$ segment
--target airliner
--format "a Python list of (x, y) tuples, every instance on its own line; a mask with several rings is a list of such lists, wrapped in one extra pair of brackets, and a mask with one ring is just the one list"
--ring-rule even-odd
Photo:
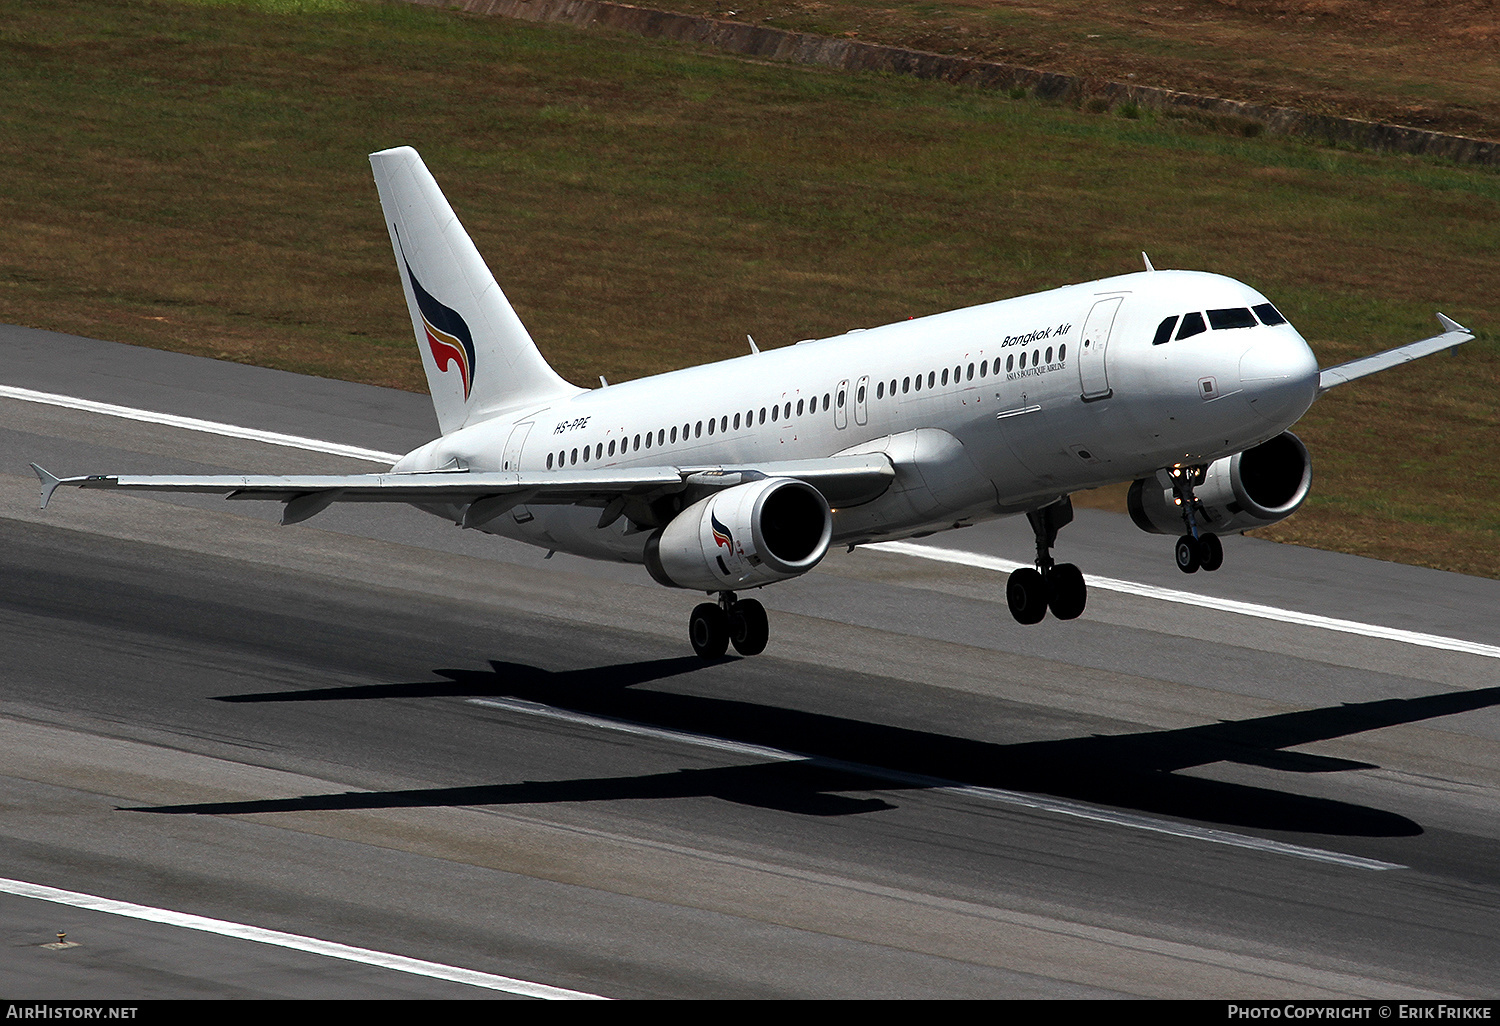
[(377, 475), (55, 477), (38, 466), (44, 508), (59, 485), (127, 491), (197, 492), (284, 502), (282, 524), (304, 522), (336, 502), (405, 502), (461, 526), (580, 556), (642, 565), (660, 585), (708, 593), (689, 618), (690, 644), (705, 659), (762, 653), (770, 635), (764, 606), (739, 594), (800, 576), (818, 565), (830, 548), (918, 537), (1004, 515), (1026, 514), (1035, 536), (1035, 566), (1015, 570), (1005, 585), (1009, 609), (1022, 625), (1082, 615), (1088, 592), (1080, 569), (1051, 558), (1059, 530), (1072, 520), (1071, 492), (1129, 480), (1129, 515), (1145, 531), (1177, 537), (1174, 560), (1182, 572), (1216, 571), (1224, 560), (1219, 534), (1276, 524), (1300, 508), (1312, 484), (1308, 451), (1289, 429), (1323, 391), (1468, 341), (1474, 335), (1441, 313), (1435, 337), (1321, 370), (1303, 337), (1267, 297), (1237, 280), (1205, 272), (1154, 269), (1145, 254), (1143, 271), (762, 351), (751, 340), (740, 358), (587, 390), (564, 380), (547, 364), (415, 149), (400, 147), (371, 154), (371, 164), (441, 434)]

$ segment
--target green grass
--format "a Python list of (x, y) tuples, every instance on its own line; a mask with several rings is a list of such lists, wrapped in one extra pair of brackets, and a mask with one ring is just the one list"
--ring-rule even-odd
[[(419, 148), (549, 359), (574, 381), (619, 380), (742, 353), (747, 332), (765, 347), (1137, 269), (1144, 248), (1159, 267), (1207, 268), (1246, 280), (1277, 300), (1328, 363), (1432, 334), (1434, 308), (1487, 331), (1500, 323), (1500, 173), (1409, 158), (1387, 158), (1238, 135), (1168, 117), (1095, 113), (927, 82), (740, 61), (663, 43), (370, 2), (0, 2), (0, 320), (419, 390), (424, 386), (365, 154), (402, 142)], [(1500, 350), (1489, 335), (1456, 359), (1436, 358), (1330, 394), (1299, 428), (1315, 453), (1316, 499), (1280, 536), (1493, 574), (1500, 568), (1494, 414)]]

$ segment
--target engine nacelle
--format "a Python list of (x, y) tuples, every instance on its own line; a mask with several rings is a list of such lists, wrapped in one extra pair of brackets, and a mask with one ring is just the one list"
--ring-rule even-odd
[(651, 574), (662, 585), (707, 591), (719, 591), (755, 587), (799, 576), (815, 567), (826, 553), (832, 536), (832, 515), (828, 504), (816, 487), (792, 478), (768, 478), (720, 490), (685, 509), (646, 542), (644, 563)]
[[(1203, 482), (1193, 489), (1202, 507), (1199, 524), (1202, 529), (1222, 534), (1269, 526), (1287, 518), (1301, 506), (1311, 487), (1310, 456), (1299, 438), (1287, 431), (1264, 443), (1208, 465)], [(1143, 531), (1177, 536), (1185, 533), (1184, 520), (1164, 471), (1155, 477), (1136, 480), (1129, 490), (1127, 504), (1132, 519)]]

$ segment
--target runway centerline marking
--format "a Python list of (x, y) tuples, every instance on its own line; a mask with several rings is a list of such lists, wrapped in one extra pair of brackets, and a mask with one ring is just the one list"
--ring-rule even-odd
[[(1310, 627), (1490, 658), (1500, 658), (1500, 646), (1331, 617), (1088, 574), (1084, 575), (1089, 586), (1103, 590)], [(394, 464), (402, 456), (333, 442), (122, 406), (0, 384), (0, 397), (52, 405), (173, 427), (390, 464)], [(874, 543), (865, 547), (936, 561), (981, 568), (1008, 573), (1029, 564), (981, 554), (901, 541)]]
[(328, 941), (165, 909), (156, 908), (12, 879), (0, 878), (0, 893), (30, 898), (274, 946), (306, 952), (425, 977), (528, 997), (551, 1000), (604, 1000), (600, 996)]
[(578, 725), (670, 741), (781, 762), (800, 762), (888, 781), (903, 786), (943, 792), (1100, 823), (1358, 869), (1378, 871), (1409, 868), (1395, 863), (1125, 812), (1037, 794), (981, 786), (802, 753), (579, 712), (519, 699), (469, 698), (467, 703), (567, 722)]
[[(1084, 574), (1087, 584), (1091, 588), (1303, 626), (1490, 658), (1500, 658), (1500, 646), (1321, 615), (1089, 574)], [(983, 554), (900, 541), (873, 543), (862, 547), (941, 562), (981, 568), (1006, 573), (1033, 565)]]

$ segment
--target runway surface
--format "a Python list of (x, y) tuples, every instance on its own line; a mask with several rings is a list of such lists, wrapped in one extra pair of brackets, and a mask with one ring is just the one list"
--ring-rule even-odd
[[(277, 527), (277, 505), (61, 491), (43, 512), (29, 460), (56, 472), (363, 472), (361, 460), (0, 397), (0, 877), (236, 925), (228, 936), (0, 890), (0, 991), (22, 997), (510, 997), (472, 974), (603, 997), (1494, 997), (1500, 953), (1500, 662), (1482, 649), (1456, 651), (1097, 588), (1081, 621), (1018, 627), (1005, 610), (1002, 572), (882, 550), (832, 554), (814, 574), (764, 591), (773, 637), (764, 656), (700, 664), (685, 639), (694, 594), (660, 589), (638, 568), (590, 563), (463, 531), (413, 510), (337, 506), (303, 526)], [(0, 327), (1, 384), (400, 453), (437, 434), (426, 397), (21, 329)], [(1088, 574), (1500, 647), (1500, 583), (1234, 537), (1218, 574), (1183, 576), (1171, 564), (1170, 540), (1139, 533), (1125, 518), (1082, 510), (1057, 549)], [(934, 536), (928, 546), (1024, 561), (1032, 546), (1024, 519)], [(254, 940), (259, 930), (470, 972), (470, 982)], [(78, 947), (43, 949), (62, 930)]]

